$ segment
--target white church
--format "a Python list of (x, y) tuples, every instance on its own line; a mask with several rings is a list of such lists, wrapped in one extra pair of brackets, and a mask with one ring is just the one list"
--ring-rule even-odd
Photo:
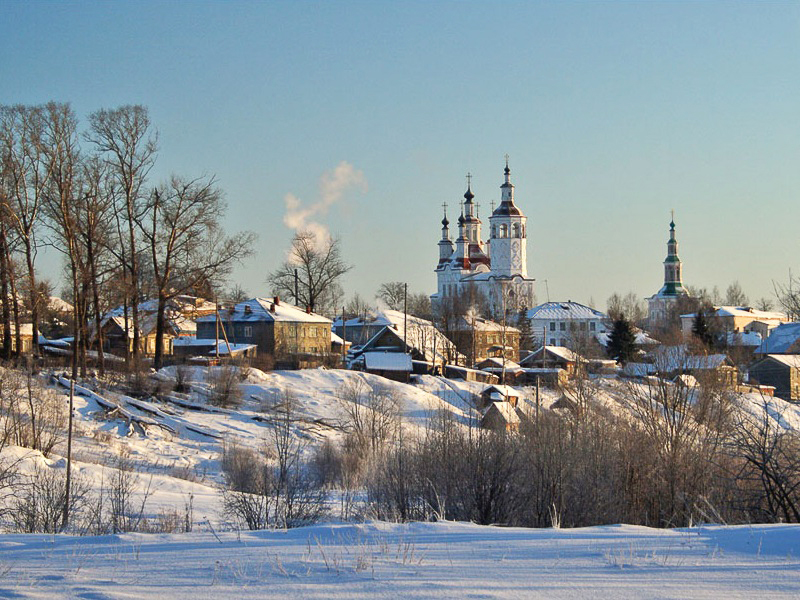
[(451, 238), (445, 204), (445, 213), (442, 222), (442, 235), (439, 243), (439, 261), (435, 271), (437, 275), (437, 292), (430, 297), (435, 309), (452, 297), (468, 297), (473, 292), (482, 294), (488, 301), (496, 317), (523, 308), (530, 308), (535, 305), (534, 279), (527, 277), (527, 246), (526, 217), (514, 203), (514, 187), (510, 179), (511, 172), (506, 157), (505, 180), (501, 186), (501, 202), (489, 217), (490, 231), (489, 239), (484, 242), (481, 229), (482, 223), (478, 216), (470, 181), (461, 206), (461, 213), (458, 219), (458, 234), (454, 244)]

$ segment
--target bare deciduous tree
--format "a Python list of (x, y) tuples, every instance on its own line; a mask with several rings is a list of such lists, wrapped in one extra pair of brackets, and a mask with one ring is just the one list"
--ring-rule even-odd
[(376, 294), (376, 298), (384, 302), (389, 309), (401, 311), (403, 310), (406, 297), (406, 283), (395, 281), (381, 284)]
[(724, 300), (725, 305), (734, 306), (739, 306), (743, 307), (749, 305), (749, 299), (742, 289), (740, 284), (738, 281), (734, 281), (728, 286)]
[(127, 105), (114, 109), (103, 109), (92, 113), (89, 118), (90, 130), (86, 136), (110, 167), (118, 192), (119, 205), (116, 214), (124, 219), (124, 226), (120, 228), (120, 241), (123, 245), (120, 255), (129, 279), (133, 326), (133, 351), (134, 359), (138, 358), (140, 333), (138, 313), (139, 291), (139, 247), (135, 224), (140, 215), (140, 203), (143, 198), (143, 188), (148, 174), (154, 163), (157, 147), (157, 135), (152, 129), (147, 108), (140, 105)]
[(38, 249), (37, 234), (40, 225), (41, 211), (45, 189), (49, 182), (50, 161), (46, 159), (44, 134), (46, 115), (44, 106), (0, 106), (0, 142), (6, 165), (6, 211), (9, 222), (22, 246), (26, 268), (26, 287), (33, 330), (32, 351), (34, 355), (39, 355), (38, 335), (39, 303), (37, 293), (35, 263)]
[(246, 232), (227, 237), (222, 230), (221, 223), (226, 207), (213, 178), (188, 180), (173, 176), (170, 183), (155, 190), (143, 204), (141, 213), (136, 217), (136, 223), (150, 258), (154, 292), (158, 300), (154, 365), (157, 370), (162, 366), (167, 303), (176, 296), (194, 289), (203, 282), (222, 279), (228, 275), (236, 262), (251, 254), (255, 233)]
[(296, 303), (313, 311), (326, 312), (332, 314), (336, 312), (337, 302), (340, 291), (339, 283), (342, 276), (352, 268), (342, 259), (338, 239), (329, 237), (320, 241), (314, 233), (306, 231), (297, 233), (293, 238), (287, 261), (280, 267), (269, 275), (268, 279), (272, 286), (274, 293), (288, 297), (295, 297), (295, 269), (298, 273), (298, 285)]

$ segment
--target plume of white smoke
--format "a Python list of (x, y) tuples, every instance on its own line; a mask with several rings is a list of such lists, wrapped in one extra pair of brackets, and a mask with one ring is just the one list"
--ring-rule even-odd
[(322, 245), (328, 240), (330, 236), (327, 226), (320, 222), (320, 218), (328, 213), (332, 206), (339, 202), (345, 193), (351, 189), (357, 189), (363, 193), (367, 191), (367, 182), (363, 172), (354, 168), (352, 164), (343, 161), (332, 170), (324, 172), (320, 178), (319, 185), (319, 200), (305, 207), (302, 200), (293, 194), (289, 193), (285, 197), (286, 212), (283, 221), (286, 226), (297, 231), (307, 231), (313, 233), (318, 244)]

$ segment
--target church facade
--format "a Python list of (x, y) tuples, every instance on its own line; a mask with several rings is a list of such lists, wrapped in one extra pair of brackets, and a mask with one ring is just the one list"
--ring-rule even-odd
[(648, 324), (652, 327), (664, 325), (670, 317), (670, 313), (679, 299), (689, 296), (688, 290), (684, 287), (682, 279), (682, 264), (678, 255), (678, 244), (675, 233), (674, 217), (670, 224), (670, 237), (667, 243), (667, 256), (664, 262), (664, 284), (658, 292), (647, 299), (648, 303)]
[(504, 182), (501, 186), (501, 201), (489, 218), (490, 233), (488, 241), (483, 240), (482, 223), (478, 216), (476, 203), (469, 183), (461, 206), (456, 239), (452, 240), (446, 210), (442, 222), (442, 235), (438, 243), (439, 259), (435, 272), (437, 276), (437, 292), (430, 297), (435, 309), (456, 298), (467, 298), (473, 294), (481, 294), (488, 302), (495, 317), (535, 305), (534, 280), (528, 277), (527, 266), (527, 218), (516, 205), (514, 199), (514, 186), (511, 182), (511, 173), (507, 160), (504, 172)]

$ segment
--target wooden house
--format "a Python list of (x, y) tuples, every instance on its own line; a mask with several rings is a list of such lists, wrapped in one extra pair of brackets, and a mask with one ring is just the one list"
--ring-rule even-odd
[(521, 396), (520, 392), (511, 386), (499, 384), (495, 384), (486, 387), (480, 394), (481, 406), (486, 407), (495, 402), (505, 402), (509, 404), (513, 407), (516, 407)]
[(749, 382), (774, 387), (774, 396), (789, 401), (795, 402), (800, 401), (800, 355), (789, 355), (771, 354), (755, 362), (749, 369)]
[(220, 311), (218, 319), (216, 315), (208, 315), (197, 319), (197, 339), (213, 339), (226, 340), (232, 344), (248, 344), (256, 346), (259, 354), (274, 356), (276, 364), (291, 367), (301, 367), (319, 364), (331, 353), (331, 321), (325, 317), (281, 301), (277, 296), (273, 298), (254, 298)]
[(519, 427), (521, 420), (515, 406), (507, 402), (500, 401), (490, 403), (483, 413), (481, 420), (481, 427), (490, 430), (498, 432), (503, 432), (516, 431)]

